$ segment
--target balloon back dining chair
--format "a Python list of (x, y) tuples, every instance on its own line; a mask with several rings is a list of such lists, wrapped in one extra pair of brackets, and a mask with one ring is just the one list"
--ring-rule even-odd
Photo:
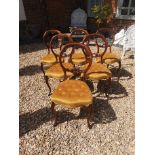
[(45, 54), (45, 56), (41, 58), (41, 69), (45, 76), (44, 65), (50, 66), (55, 63), (56, 63), (56, 59), (54, 55), (53, 54), (52, 52), (51, 54), (50, 47), (50, 42), (52, 37), (57, 34), (61, 34), (61, 32), (59, 30), (54, 29), (46, 31), (43, 35), (43, 41), (46, 47), (48, 52), (46, 56)]
[[(81, 43), (84, 37), (89, 34), (87, 30), (80, 28), (76, 28), (71, 32), (71, 36), (73, 40), (73, 41)], [(79, 50), (78, 52), (73, 55), (73, 57), (72, 61), (74, 61), (74, 63), (79, 64), (84, 63), (85, 62), (85, 58), (82, 51)]]
[(101, 28), (99, 29), (98, 29), (96, 33), (99, 34), (103, 35), (106, 39), (108, 42), (108, 47), (107, 51), (102, 57), (101, 61), (103, 64), (103, 62), (107, 64), (109, 66), (110, 64), (110, 66), (115, 63), (119, 64), (118, 65), (118, 72), (117, 70), (118, 78), (118, 82), (120, 78), (121, 62), (121, 58), (120, 54), (117, 53), (119, 52), (115, 53), (117, 52), (113, 52), (113, 44), (115, 41), (115, 32), (114, 28)]
[(105, 88), (105, 93), (108, 98), (108, 93), (111, 86), (111, 77), (112, 75), (110, 70), (108, 69), (106, 64), (100, 62), (102, 58), (106, 52), (108, 45), (108, 43), (104, 36), (99, 34), (94, 33), (86, 36), (83, 41), (83, 44), (86, 44), (91, 50), (93, 57), (93, 62), (90, 68), (87, 73), (89, 80), (93, 81), (94, 86), (94, 90), (93, 94), (95, 95), (97, 93), (98, 95), (101, 93), (97, 92), (97, 85), (100, 80), (104, 80), (108, 81), (108, 86), (109, 87)]
[[(46, 70), (45, 69), (45, 73), (44, 75), (45, 81), (49, 89), (49, 96), (51, 93), (51, 88), (49, 82), (49, 78), (55, 78), (59, 80), (62, 80), (64, 77), (64, 73), (61, 67), (59, 62), (59, 58), (61, 50), (65, 44), (70, 43), (68, 42), (72, 42), (72, 38), (69, 36), (65, 34), (58, 34), (54, 36), (53, 36), (50, 42), (51, 52), (54, 56), (56, 60), (56, 63), (54, 64)], [(70, 64), (66, 64), (66, 66), (71, 67)], [(68, 75), (67, 73), (67, 76), (71, 76), (70, 72)], [(65, 60), (62, 57), (63, 61)]]
[[(90, 89), (86, 83), (85, 82), (86, 76), (89, 69), (92, 63), (92, 55), (90, 49), (85, 45), (78, 43), (69, 43), (65, 45), (61, 51), (59, 59), (59, 62), (63, 72), (64, 72), (64, 81), (59, 84), (57, 88), (55, 88), (55, 89), (50, 97), (52, 102), (51, 103), (51, 109), (54, 114), (55, 118), (55, 121), (54, 126), (58, 125), (57, 120), (57, 114), (54, 108), (56, 106), (54, 105), (59, 105), (70, 108), (83, 107), (87, 107), (87, 123), (89, 128), (91, 128), (90, 122), (89, 122), (92, 110), (92, 106), (93, 98)], [(73, 54), (77, 52), (77, 49), (82, 49), (80, 50), (84, 53), (87, 65), (88, 66), (84, 69), (75, 64), (72, 60), (72, 58)], [(70, 64), (71, 67), (66, 66), (66, 64)], [(67, 75), (69, 72), (71, 76)], [(65, 56), (65, 61), (64, 59)], [(80, 75), (82, 74), (83, 76)]]

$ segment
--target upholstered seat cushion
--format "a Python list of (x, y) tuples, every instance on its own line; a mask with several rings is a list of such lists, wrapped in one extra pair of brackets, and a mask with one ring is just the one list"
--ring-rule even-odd
[(78, 53), (74, 53), (72, 57), (72, 62), (76, 64), (80, 64), (85, 62), (86, 61), (84, 53), (80, 52)]
[(56, 59), (54, 55), (52, 54), (48, 54), (42, 58), (41, 59), (41, 63), (46, 64), (52, 64), (56, 62)]
[[(112, 52), (110, 53), (111, 52), (106, 52), (103, 57), (102, 60), (105, 60), (102, 62), (105, 62), (107, 64), (112, 64), (121, 60), (120, 56), (117, 54)], [(96, 62), (101, 62), (101, 58), (99, 57), (97, 57), (96, 60)]]
[(115, 53), (111, 52), (112, 53), (108, 52), (104, 54), (106, 55), (103, 56), (103, 59), (106, 64), (110, 64), (120, 61), (121, 59), (119, 55)]
[(98, 80), (107, 79), (112, 76), (111, 72), (107, 67), (105, 64), (96, 63), (92, 63), (92, 64), (90, 68), (87, 72), (86, 74), (89, 79), (94, 80)]
[(86, 83), (82, 81), (78, 80), (68, 80), (61, 82), (58, 86), (54, 91), (52, 95), (51, 96), (51, 100), (56, 104), (58, 104), (73, 108), (75, 107), (84, 106), (90, 106), (88, 105), (92, 104), (92, 95), (90, 90)]
[[(49, 77), (58, 78), (59, 79), (60, 77), (60, 79), (63, 78), (64, 78), (64, 72), (62, 68), (59, 63), (52, 65), (50, 68), (45, 71), (45, 75)], [(65, 68), (72, 69), (73, 67), (74, 66), (70, 63), (63, 63), (65, 67)], [(68, 77), (72, 77), (73, 75), (74, 74), (70, 72), (66, 72), (66, 76)]]

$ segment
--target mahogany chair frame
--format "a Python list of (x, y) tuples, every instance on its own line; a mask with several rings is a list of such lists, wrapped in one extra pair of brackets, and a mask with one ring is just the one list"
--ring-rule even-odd
[[(97, 48), (97, 49), (96, 53), (93, 53), (93, 50), (91, 50), (93, 57), (100, 57), (102, 65), (104, 62), (103, 63), (102, 58), (106, 52), (108, 47), (109, 46), (107, 41), (105, 37), (103, 35), (95, 33), (91, 34), (90, 34), (86, 36), (83, 40), (83, 44), (87, 43), (86, 44), (88, 47), (90, 43), (90, 41), (92, 38), (95, 39), (95, 45)], [(105, 93), (108, 99), (109, 94), (108, 91), (110, 90), (111, 86), (111, 76), (108, 80), (107, 78), (108, 84), (108, 88), (107, 88)], [(97, 38), (103, 40), (101, 41), (105, 44), (103, 45), (99, 45), (97, 41)], [(103, 47), (104, 49), (104, 50), (101, 54), (100, 51), (100, 47)], [(107, 74), (106, 70), (105, 72), (97, 72), (99, 73), (103, 73)], [(92, 74), (91, 72), (90, 74)]]
[[(85, 44), (86, 41), (86, 45), (89, 46), (90, 44), (90, 42), (92, 38), (95, 39), (95, 44), (97, 48), (97, 52), (95, 53), (91, 53), (93, 54), (93, 57), (98, 57), (96, 56), (101, 57), (106, 53), (108, 47), (108, 43), (106, 39), (103, 35), (94, 33), (93, 33), (91, 34), (90, 34), (86, 36), (84, 37), (86, 38), (84, 38), (82, 43)], [(105, 45), (104, 50), (100, 55), (99, 51), (100, 53), (100, 47), (104, 47), (100, 45), (99, 45), (97, 41), (97, 38), (99, 38), (103, 41)], [(92, 52), (92, 50), (90, 51)]]
[[(60, 31), (56, 29), (52, 29), (50, 30), (45, 31), (45, 33), (43, 35), (43, 41), (48, 51), (48, 54), (50, 54), (50, 45), (47, 43), (50, 42), (50, 41), (52, 37), (52, 36), (51, 37), (50, 39), (48, 35), (51, 34), (49, 35), (54, 35), (53, 36), (57, 34), (61, 34), (61, 31)], [(44, 66), (43, 68), (44, 64), (42, 62), (41, 65), (41, 69), (45, 77), (45, 75)]]
[[(90, 67), (92, 63), (92, 57), (93, 57), (89, 47), (83, 44), (79, 43), (72, 42), (74, 43), (68, 43), (62, 50), (60, 54), (59, 61), (62, 68), (64, 72), (64, 76), (65, 74), (64, 79), (66, 79), (67, 78), (66, 73), (67, 72), (71, 72), (76, 76), (74, 77), (79, 76), (83, 73), (83, 77), (82, 78), (84, 81), (87, 77), (86, 74)], [(75, 65), (72, 60), (72, 57), (75, 52), (75, 48), (76, 50), (77, 48), (81, 48), (83, 53), (84, 53), (86, 61), (87, 64), (88, 62), (88, 66), (84, 70), (79, 68), (80, 67), (76, 68)], [(64, 52), (65, 54), (66, 49), (70, 48), (68, 47), (72, 47), (72, 50), (70, 54), (69, 55), (69, 61), (74, 67), (74, 69), (71, 69), (71, 70), (67, 68), (65, 68), (65, 65), (64, 67), (62, 59)]]
[[(77, 71), (79, 73), (81, 74), (78, 74), (80, 76), (83, 72), (83, 78), (81, 80), (85, 81), (86, 77), (87, 79), (86, 74), (87, 72), (91, 66), (92, 62), (92, 54), (90, 50), (87, 46), (83, 44), (77, 43), (73, 42), (75, 43), (69, 43), (65, 45), (61, 51), (59, 58), (59, 62), (63, 70), (65, 75), (64, 79), (68, 78), (66, 76), (66, 72), (72, 72), (76, 77), (77, 75)], [(84, 53), (85, 54), (88, 65), (86, 69), (85, 67), (85, 70), (75, 69), (76, 68), (70, 69), (66, 68), (63, 64), (63, 60), (62, 58), (68, 48), (71, 48), (72, 47), (71, 53), (69, 55), (70, 58), (68, 59), (70, 60), (72, 59), (72, 55), (76, 52), (75, 51), (74, 49), (78, 48), (82, 48), (82, 50)], [(90, 130), (92, 127), (92, 125), (90, 125), (90, 119), (92, 111), (92, 104), (90, 104), (87, 108), (87, 124)], [(51, 102), (51, 110), (54, 115), (55, 121), (54, 120), (54, 125), (55, 127), (58, 123), (57, 122), (57, 113), (55, 109), (54, 108), (56, 104), (53, 102)], [(74, 62), (70, 61), (72, 63)], [(75, 68), (75, 66), (73, 63), (74, 66)]]
[[(89, 34), (87, 30), (80, 28), (75, 28), (71, 33), (71, 35), (72, 39), (74, 35), (83, 35), (81, 34), (86, 35), (82, 37), (84, 38), (85, 36)], [(73, 34), (76, 33), (78, 34)]]
[[(53, 43), (54, 45), (55, 39), (61, 39), (60, 42), (61, 40), (60, 44), (61, 42), (59, 49), (60, 47), (60, 52), (63, 46), (63, 42), (65, 38), (66, 40), (67, 38), (68, 42), (73, 42), (72, 38), (68, 35), (64, 34), (60, 33), (62, 34), (58, 34), (52, 37), (50, 43), (50, 47), (51, 51), (55, 57), (56, 59), (56, 63), (59, 63), (59, 56), (56, 52), (55, 54)], [(44, 76), (45, 82), (49, 90), (49, 92), (48, 96), (52, 95), (51, 94), (51, 88), (49, 82), (49, 77), (44, 74)]]
[[(98, 34), (102, 34), (103, 35), (102, 33), (107, 33), (111, 36), (112, 40), (112, 44), (108, 43), (108, 47), (110, 48), (110, 52), (112, 52), (112, 47), (115, 40), (115, 29), (113, 28), (102, 28), (98, 29), (96, 33)], [(121, 60), (119, 60), (118, 62), (117, 60), (118, 66), (118, 72), (117, 70), (118, 78), (118, 82), (120, 78), (120, 76), (121, 64)], [(102, 56), (101, 62), (103, 63), (104, 59), (103, 61), (103, 57)], [(113, 59), (115, 58), (110, 58)]]
[[(48, 50), (48, 54), (50, 54), (50, 46), (48, 45), (48, 41), (50, 42), (51, 39), (54, 35), (58, 34), (62, 34), (61, 31), (60, 31), (56, 29), (54, 29), (50, 30), (45, 31), (44, 35), (43, 33), (43, 41)], [(53, 35), (50, 39), (49, 37), (49, 41), (48, 39), (48, 36), (49, 34), (52, 35)]]
[[(108, 46), (110, 49), (110, 53), (112, 51), (111, 48), (114, 42), (115, 38), (114, 35), (115, 37), (114, 28), (99, 28), (96, 33), (99, 34), (104, 35), (102, 33), (108, 33), (112, 39), (112, 44), (109, 44), (108, 42)], [(105, 37), (106, 36), (104, 36), (104, 37)]]

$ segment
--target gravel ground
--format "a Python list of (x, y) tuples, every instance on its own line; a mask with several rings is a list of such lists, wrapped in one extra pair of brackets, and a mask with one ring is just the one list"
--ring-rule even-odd
[[(42, 73), (40, 69), (40, 58), (48, 52), (44, 48), (43, 44), (39, 43), (34, 43), (32, 44), (20, 46), (20, 72), (19, 70), (20, 78), (20, 103), (19, 108), (20, 120), (19, 125), (20, 129), (19, 133), (20, 137), (20, 154), (23, 155), (134, 155), (135, 140), (135, 121), (134, 90), (134, 60), (131, 52), (127, 53), (122, 62), (122, 67), (121, 78), (119, 82), (115, 81), (115, 70), (113, 70), (114, 74), (114, 77), (112, 81), (112, 88), (109, 100), (108, 100), (103, 96), (94, 98), (94, 112), (92, 116), (92, 123), (94, 123), (92, 129), (88, 129), (85, 117), (84, 108), (82, 115), (79, 119), (76, 119), (79, 113), (79, 108), (75, 109), (68, 109), (57, 106), (56, 108), (59, 112), (59, 124), (54, 129), (53, 124), (53, 116), (50, 111), (50, 100), (48, 96), (48, 89), (44, 81)], [(53, 89), (58, 84), (58, 80), (51, 79), (50, 82)], [(99, 86), (103, 84), (100, 82)]]

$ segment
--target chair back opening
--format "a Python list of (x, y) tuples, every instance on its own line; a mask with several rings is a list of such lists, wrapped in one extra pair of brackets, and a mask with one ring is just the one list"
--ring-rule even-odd
[(114, 42), (114, 38), (115, 40), (114, 35), (115, 35), (114, 30), (113, 28), (101, 28), (99, 29), (98, 29), (96, 33), (99, 34), (103, 35), (107, 40), (109, 45), (112, 46)]
[[(65, 45), (61, 51), (59, 59), (60, 64), (64, 72), (65, 76), (66, 79), (66, 72), (70, 72), (73, 73), (74, 77), (75, 78), (86, 79), (86, 74), (90, 67), (92, 63), (92, 54), (88, 46), (84, 45), (85, 44), (78, 43), (72, 42), (74, 43), (69, 43)], [(73, 54), (80, 52), (78, 51), (80, 50), (85, 55), (85, 59), (86, 59), (85, 63), (78, 65), (73, 62), (72, 59)], [(64, 64), (68, 63), (72, 65), (73, 66), (69, 68)], [(65, 61), (63, 61), (62, 57), (64, 58), (65, 56)], [(86, 65), (86, 67), (85, 68), (81, 67), (83, 66)], [(81, 76), (82, 74), (82, 78)]]
[(82, 42), (83, 38), (87, 35), (89, 34), (88, 31), (81, 28), (76, 28), (71, 32), (71, 36), (73, 40), (73, 41), (78, 42)]
[(104, 36), (100, 34), (94, 33), (92, 34), (90, 34), (86, 36), (83, 40), (83, 44), (87, 45), (91, 50), (94, 60), (96, 57), (100, 57), (100, 58), (104, 55), (106, 51), (108, 46), (108, 42)]
[(54, 55), (55, 56), (57, 61), (59, 60), (60, 52), (63, 46), (68, 43), (73, 42), (72, 38), (71, 37), (71, 36), (64, 34), (60, 33), (62, 34), (58, 34), (54, 36), (53, 36), (50, 42), (50, 45), (51, 51)]
[(50, 52), (50, 41), (53, 36), (57, 34), (61, 34), (61, 31), (54, 29), (53, 30), (49, 30), (45, 31), (45, 33), (43, 35), (43, 41), (48, 50), (48, 55)]

